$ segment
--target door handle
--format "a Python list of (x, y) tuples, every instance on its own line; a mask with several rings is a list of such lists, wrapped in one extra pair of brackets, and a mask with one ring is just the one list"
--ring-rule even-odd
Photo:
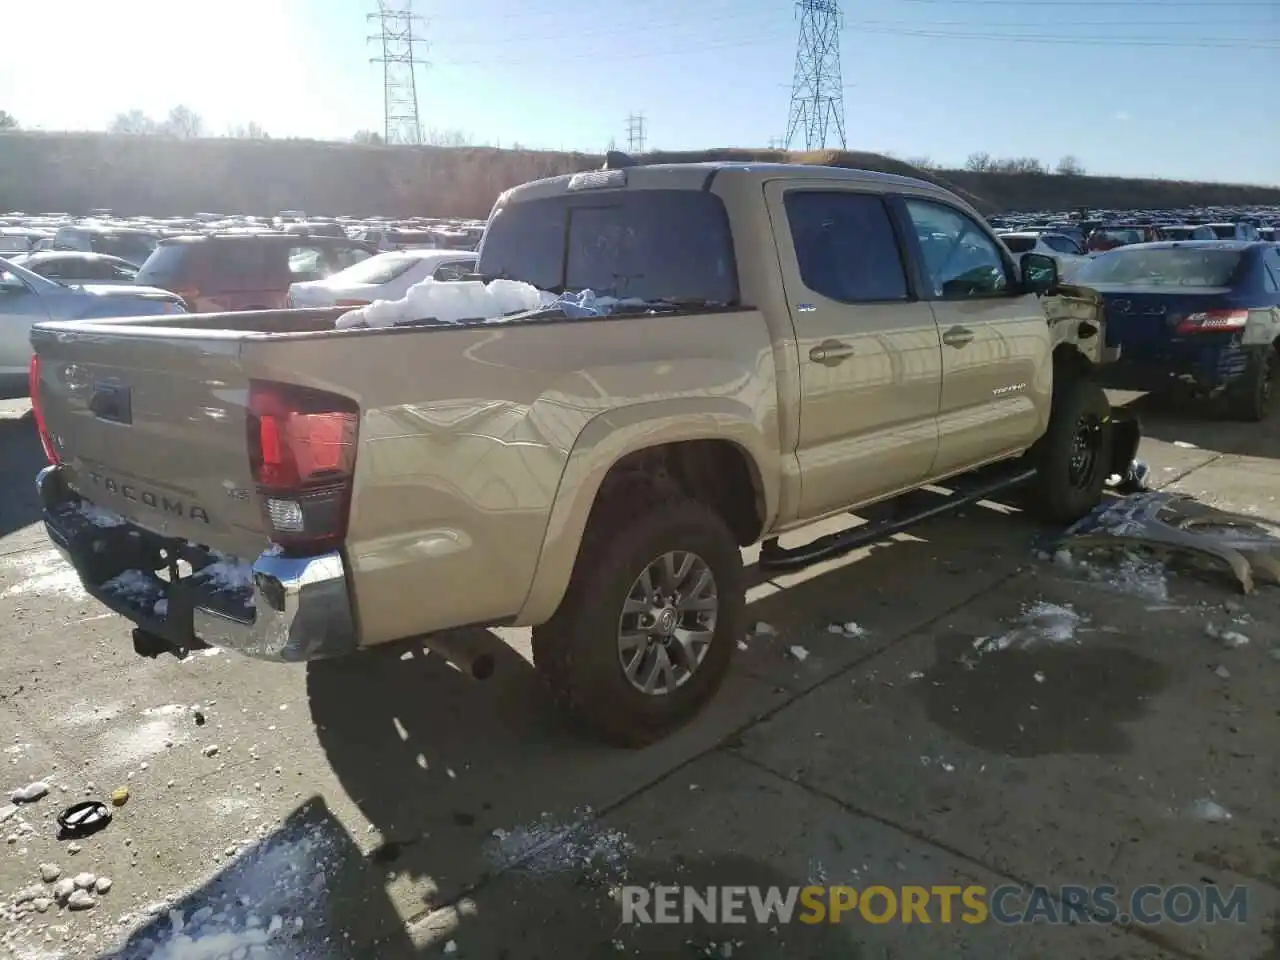
[(810, 349), (809, 354), (810, 359), (817, 363), (832, 366), (839, 364), (854, 354), (854, 348), (848, 344), (834, 340), (828, 340)]
[(974, 338), (974, 332), (961, 326), (956, 326), (946, 331), (942, 337), (942, 342), (949, 346), (956, 348), (962, 348), (971, 342)]

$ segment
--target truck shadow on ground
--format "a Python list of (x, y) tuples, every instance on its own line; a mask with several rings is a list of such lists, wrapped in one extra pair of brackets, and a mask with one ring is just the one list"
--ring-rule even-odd
[(34, 482), (36, 475), (48, 462), (44, 454), (36, 432), (34, 418), (29, 412), (25, 416), (0, 418), (0, 537), (32, 524), (40, 518), (40, 505)]
[(1146, 394), (1125, 405), (1142, 419), (1143, 435), (1169, 443), (1190, 443), (1204, 450), (1224, 454), (1280, 459), (1280, 401), (1273, 403), (1273, 412), (1267, 420), (1259, 422), (1244, 422), (1233, 418), (1211, 403), (1181, 397)]
[[(917, 539), (893, 541), (840, 569), (779, 589), (748, 607), (748, 621), (768, 620), (778, 631), (772, 641), (753, 639), (714, 703), (690, 725), (651, 747), (627, 752), (598, 744), (566, 725), (528, 659), (493, 634), (487, 634), (496, 669), (489, 680), (474, 681), (437, 656), (412, 648), (308, 665), (308, 696), (317, 737), (337, 778), (382, 839), (369, 859), (393, 879), (406, 879), (414, 888), (413, 901), (400, 907), (411, 918), (448, 905), (511, 864), (495, 854), (494, 831), (536, 833), (549, 814), (569, 821), (621, 801), (686, 761), (727, 742), (753, 721), (778, 709), (795, 696), (901, 638), (915, 625), (941, 613), (940, 604), (959, 604), (999, 580), (994, 558), (1015, 569), (1041, 529), (1023, 517), (978, 509), (984, 516), (938, 520), (915, 531)], [(527, 895), (538, 919), (553, 909), (566, 926), (547, 944), (584, 941), (585, 956), (604, 955), (602, 907), (588, 909), (582, 900), (597, 897), (562, 877)], [(857, 640), (830, 634), (827, 624), (857, 617), (872, 625), (869, 638)], [(822, 948), (787, 956), (854, 956), (847, 945), (831, 953)], [(798, 663), (786, 651), (802, 641), (810, 655)], [(640, 956), (675, 956), (660, 941)], [(518, 948), (511, 957), (541, 956)], [(504, 921), (504, 935), (516, 935)], [(763, 579), (753, 567), (751, 581)]]
[[(270, 835), (240, 853), (235, 860), (204, 885), (156, 911), (154, 918), (136, 929), (122, 946), (109, 955), (110, 960), (145, 960), (154, 956), (190, 957), (205, 960), (348, 960), (359, 957), (411, 957), (413, 948), (385, 890), (379, 870), (364, 859), (359, 848), (319, 797), (302, 804)], [(346, 937), (351, 930), (361, 930), (370, 946), (352, 947)]]

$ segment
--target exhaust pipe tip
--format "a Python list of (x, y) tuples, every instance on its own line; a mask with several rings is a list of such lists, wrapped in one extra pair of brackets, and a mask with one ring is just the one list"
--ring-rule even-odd
[(485, 680), (491, 677), (495, 671), (496, 667), (496, 662), (492, 654), (484, 653), (478, 656), (472, 661), (471, 668), (471, 674), (474, 679), (479, 680)]

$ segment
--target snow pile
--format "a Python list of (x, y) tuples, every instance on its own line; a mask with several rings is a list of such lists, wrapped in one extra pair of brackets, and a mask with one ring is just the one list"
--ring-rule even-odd
[(117, 956), (122, 960), (221, 960), (243, 957), (255, 960), (296, 960), (333, 955), (324, 945), (329, 874), (337, 869), (335, 844), (318, 825), (247, 851), (233, 865), (190, 901), (177, 908), (162, 902), (147, 908), (158, 917), (151, 927), (137, 934)]
[(479, 281), (439, 281), (429, 278), (410, 287), (403, 298), (396, 300), (378, 300), (371, 304), (345, 313), (336, 321), (336, 329), (358, 327), (384, 327), (412, 321), (434, 320), (443, 325), (469, 320), (499, 318), (507, 314), (539, 309), (555, 301), (554, 295), (542, 293), (528, 283), (498, 279), (487, 283)]
[[(591, 873), (625, 877), (626, 862), (634, 848), (624, 833), (615, 829), (607, 829), (592, 821), (573, 823), (556, 822), (549, 814), (543, 814), (540, 820), (509, 830), (497, 829), (492, 832), (493, 840), (486, 851), (490, 862), (497, 869), (514, 868), (534, 874), (547, 874), (578, 870)], [(589, 808), (582, 813), (589, 815)]]
[(1056, 604), (1044, 601), (1023, 605), (1018, 621), (1018, 625), (1011, 630), (998, 636), (977, 638), (973, 643), (974, 654), (979, 657), (1008, 649), (1027, 649), (1042, 643), (1062, 644), (1074, 641), (1077, 628), (1087, 620), (1069, 604)]
[(227, 555), (215, 553), (216, 561), (195, 572), (192, 577), (192, 581), (206, 584), (216, 591), (232, 591), (246, 589), (253, 585), (254, 577), (252, 566), (241, 562)]
[(1114, 551), (1104, 550), (1092, 551), (1082, 558), (1075, 556), (1068, 549), (1060, 549), (1052, 556), (1055, 566), (1083, 576), (1096, 586), (1133, 596), (1155, 603), (1167, 603), (1170, 598), (1166, 566), (1158, 559), (1127, 551), (1116, 560)]
[(120, 515), (110, 510), (82, 500), (77, 506), (76, 511), (82, 518), (95, 526), (102, 528), (112, 528), (122, 526), (127, 523), (126, 519)]
[(149, 605), (155, 602), (153, 598), (161, 592), (161, 587), (155, 579), (138, 569), (128, 569), (104, 582), (101, 587), (102, 591), (130, 602), (138, 604), (146, 603)]

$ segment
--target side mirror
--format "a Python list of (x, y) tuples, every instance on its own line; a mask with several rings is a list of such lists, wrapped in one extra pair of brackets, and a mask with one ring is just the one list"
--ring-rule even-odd
[(1054, 258), (1043, 254), (1027, 253), (1022, 255), (1020, 260), (1024, 292), (1039, 294), (1047, 293), (1060, 284), (1057, 264)]

